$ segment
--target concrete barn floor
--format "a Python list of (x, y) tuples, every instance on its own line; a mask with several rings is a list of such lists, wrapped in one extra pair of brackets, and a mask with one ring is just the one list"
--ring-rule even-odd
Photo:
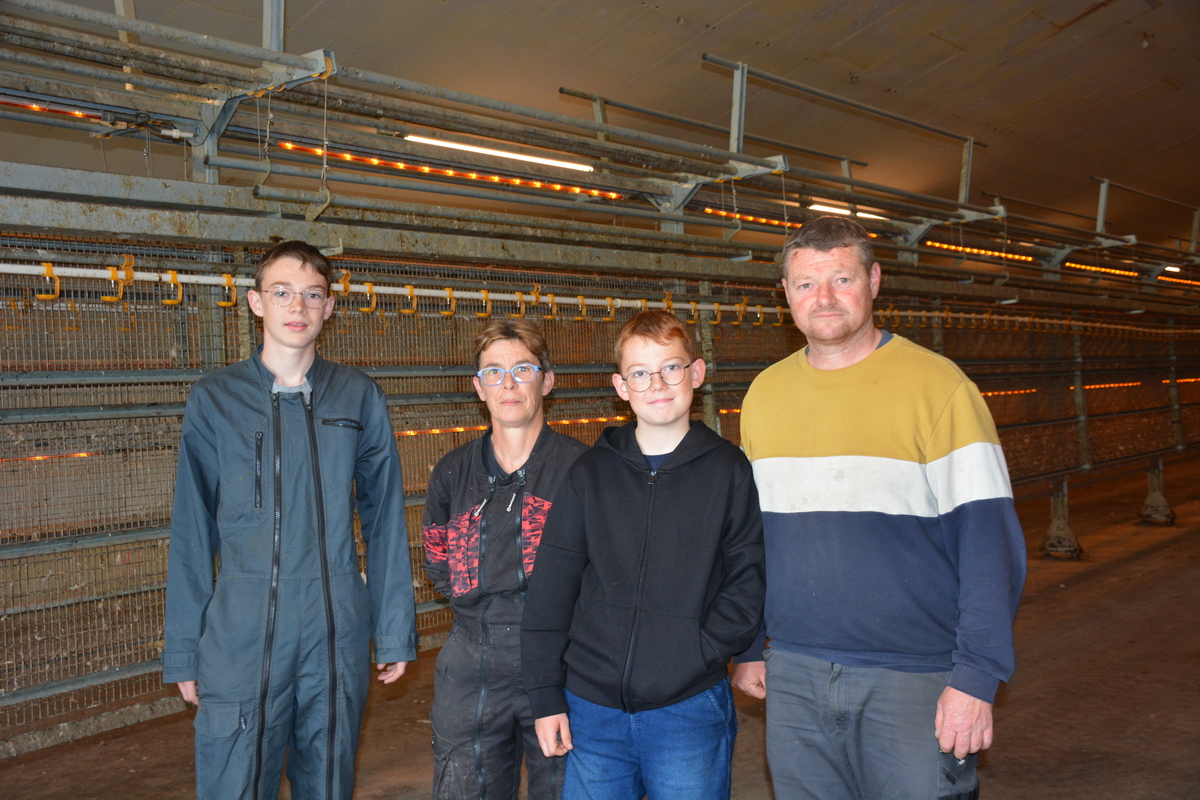
[[(1144, 476), (1135, 476), (1071, 492), (1071, 527), (1089, 555), (1084, 561), (1062, 562), (1037, 558), (1037, 549), (1050, 518), (1047, 498), (1019, 504), (1031, 555), (1029, 579), (1016, 626), (1019, 665), (1013, 684), (1003, 687), (996, 706), (996, 744), (983, 756), (983, 796), (990, 800), (1075, 798), (1093, 800), (1152, 798), (1200, 798), (1200, 462), (1168, 467), (1166, 495), (1179, 516), (1176, 528), (1141, 527), (1133, 522), (1146, 493)], [(48, 798), (111, 800), (188, 798), (195, 795), (190, 711), (0, 762), (0, 796), (25, 800)], [(358, 763), (357, 800), (427, 798), (431, 772), (429, 713), (435, 652), (428, 652), (397, 685), (372, 687)], [(763, 704), (737, 694), (741, 730), (735, 760), (733, 797), (742, 800), (772, 798), (763, 753)]]

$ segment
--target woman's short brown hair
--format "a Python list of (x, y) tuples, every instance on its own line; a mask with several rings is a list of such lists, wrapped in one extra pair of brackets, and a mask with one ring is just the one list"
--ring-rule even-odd
[(650, 340), (662, 345), (667, 345), (674, 341), (680, 341), (688, 355), (689, 362), (694, 361), (696, 357), (693, 339), (687, 325), (666, 310), (651, 309), (637, 313), (623, 325), (618, 334), (614, 350), (617, 368), (620, 372), (623, 348), (629, 339), (636, 336)]
[(482, 353), (494, 342), (502, 340), (514, 340), (520, 342), (533, 354), (542, 370), (547, 371), (551, 370), (547, 343), (544, 335), (538, 325), (525, 319), (499, 319), (488, 322), (475, 339), (474, 361), (476, 369), (480, 369)]

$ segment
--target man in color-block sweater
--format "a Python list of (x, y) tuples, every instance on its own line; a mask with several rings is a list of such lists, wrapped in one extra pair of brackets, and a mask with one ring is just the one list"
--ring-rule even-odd
[(794, 320), (809, 346), (761, 373), (743, 402), (741, 433), (744, 451), (751, 460), (760, 496), (767, 558), (766, 636), (772, 641), (764, 660), (756, 646), (735, 669), (734, 685), (767, 701), (767, 750), (777, 798), (951, 798), (967, 800), (978, 796), (977, 753), (992, 743), (992, 704), (999, 682), (1010, 678), (1014, 668), (1012, 624), (1025, 577), (1025, 547), (995, 426), (979, 391), (951, 361), (873, 326), (872, 304), (880, 286), (880, 270), (862, 226), (845, 218), (821, 217), (791, 236), (783, 251), (784, 286)]

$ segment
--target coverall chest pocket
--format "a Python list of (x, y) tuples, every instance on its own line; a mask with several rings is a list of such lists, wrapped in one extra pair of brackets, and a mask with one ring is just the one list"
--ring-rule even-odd
[(258, 526), (266, 519), (273, 502), (273, 478), (274, 474), (273, 439), (265, 418), (248, 426), (235, 428), (218, 437), (217, 446), (219, 463), (218, 472), (220, 483), (218, 495), (217, 522), (223, 534), (232, 529)]
[[(334, 417), (317, 417), (322, 469), (327, 481), (327, 488), (332, 492), (349, 491), (349, 481), (354, 474), (358, 456), (359, 440), (364, 427), (358, 419), (347, 415)], [(328, 484), (328, 479), (334, 476), (346, 476), (348, 485), (335, 487)]]

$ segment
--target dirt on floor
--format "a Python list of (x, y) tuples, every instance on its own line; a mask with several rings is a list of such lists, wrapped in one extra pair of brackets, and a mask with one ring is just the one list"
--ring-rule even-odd
[[(1018, 504), (1030, 554), (1028, 583), (1016, 625), (1018, 672), (996, 699), (996, 743), (981, 760), (982, 796), (999, 800), (1133, 800), (1137, 798), (1200, 798), (1200, 461), (1167, 468), (1166, 495), (1179, 517), (1175, 527), (1146, 527), (1135, 520), (1147, 492), (1144, 475), (1072, 491), (1070, 526), (1088, 555), (1081, 561), (1057, 561), (1040, 558), (1037, 550), (1050, 519), (1048, 498)], [(0, 761), (0, 795), (6, 798), (96, 800), (162, 799), (194, 797), (191, 711)], [(428, 798), (432, 771), (429, 722), (435, 652), (427, 652), (397, 684), (372, 686), (358, 761), (357, 800)], [(734, 766), (734, 800), (764, 800), (772, 797), (763, 751), (764, 704), (736, 693), (740, 730)]]

